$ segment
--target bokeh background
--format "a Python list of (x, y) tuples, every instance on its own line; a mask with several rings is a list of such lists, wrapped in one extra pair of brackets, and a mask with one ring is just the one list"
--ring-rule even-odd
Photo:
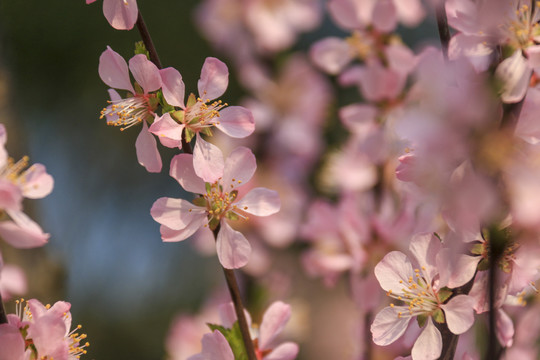
[[(117, 31), (110, 27), (103, 15), (100, 1), (87, 6), (83, 1), (0, 1), (0, 121), (8, 127), (8, 150), (15, 159), (27, 153), (32, 162), (44, 163), (55, 180), (54, 192), (45, 199), (26, 203), (25, 208), (51, 235), (50, 243), (42, 249), (20, 251), (0, 244), (6, 262), (23, 266), (29, 278), (29, 297), (37, 297), (45, 303), (63, 300), (71, 302), (74, 322), (82, 324), (91, 344), (86, 359), (161, 359), (165, 356), (164, 341), (171, 322), (177, 312), (195, 312), (213, 288), (224, 281), (216, 257), (202, 258), (186, 243), (161, 243), (158, 224), (151, 218), (149, 210), (155, 200), (161, 196), (182, 197), (181, 187), (168, 175), (166, 166), (161, 174), (149, 174), (137, 163), (134, 146), (138, 130), (120, 132), (117, 128), (107, 126), (98, 116), (108, 99), (107, 88), (100, 79), (97, 71), (99, 55), (108, 45), (128, 59), (132, 54), (134, 42), (140, 40), (138, 31)], [(207, 56), (218, 56), (201, 37), (193, 23), (192, 12), (198, 0), (138, 2), (164, 66), (173, 66), (181, 71), (188, 90), (194, 91), (202, 63)], [(310, 334), (305, 340), (313, 345), (311, 350), (303, 348), (301, 354), (304, 359), (324, 359), (325, 344), (309, 338), (320, 328), (326, 328), (326, 342), (339, 344), (340, 332), (332, 328), (344, 327), (339, 317), (354, 319), (347, 315), (352, 306), (342, 285), (328, 293), (318, 281), (305, 278), (299, 269), (292, 267), (311, 307), (309, 316), (315, 322)], [(305, 50), (316, 38), (339, 31), (327, 20), (318, 31), (302, 36), (298, 47)], [(242, 96), (242, 90), (233, 80), (224, 99), (232, 104)], [(436, 33), (430, 24), (404, 36), (409, 43), (426, 31), (429, 36)], [(13, 302), (7, 302), (7, 312), (14, 312)], [(174, 153), (165, 151), (164, 165)], [(294, 248), (289, 258), (295, 260)]]

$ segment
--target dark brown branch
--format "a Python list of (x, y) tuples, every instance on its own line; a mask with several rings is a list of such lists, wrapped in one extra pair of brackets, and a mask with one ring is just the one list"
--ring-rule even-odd
[[(223, 268), (224, 273), (227, 284), (235, 310), (246, 351), (249, 360), (257, 360), (253, 343), (247, 323), (246, 316), (245, 318), (244, 308), (239, 288), (234, 272), (234, 270), (230, 269)], [(219, 224), (218, 227), (213, 231), (215, 239), (217, 239), (217, 235), (219, 231)]]
[(0, 324), (7, 323), (8, 323), (7, 317), (3, 303), (1, 296), (1, 293), (0, 295)]
[(446, 60), (448, 60), (448, 49), (451, 36), (450, 34), (445, 7), (445, 1), (441, 0), (436, 7), (435, 12), (436, 10), (436, 15), (439, 37), (441, 42), (441, 46), (443, 54)]
[(162, 65), (151, 37), (142, 16), (139, 10), (138, 17), (136, 23), (137, 28), (145, 45), (145, 46), (148, 51), (150, 56), (150, 60), (160, 69), (162, 69)]

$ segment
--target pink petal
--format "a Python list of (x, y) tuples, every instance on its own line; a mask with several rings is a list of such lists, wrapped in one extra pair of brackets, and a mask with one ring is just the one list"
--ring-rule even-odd
[(114, 51), (107, 45), (107, 48), (100, 57), (98, 70), (100, 77), (105, 84), (113, 88), (127, 90), (134, 94), (135, 92), (130, 80), (128, 66), (123, 57)]
[(187, 154), (179, 154), (174, 157), (171, 161), (170, 168), (170, 176), (177, 180), (179, 183), (186, 191), (197, 194), (205, 194), (206, 192), (205, 182), (201, 178), (196, 175), (193, 165), (193, 155)]
[(28, 198), (36, 199), (44, 197), (51, 193), (54, 185), (54, 181), (51, 175), (48, 174), (44, 165), (40, 164), (34, 164), (24, 172), (24, 180), (22, 183), (23, 195)]
[(0, 236), (9, 244), (16, 248), (32, 248), (45, 245), (50, 236), (49, 234), (43, 233), (41, 227), (22, 212), (12, 211), (8, 210), (7, 212), (13, 221), (4, 221), (0, 222)]
[(240, 268), (247, 264), (251, 250), (251, 246), (242, 233), (234, 230), (228, 225), (226, 221), (221, 221), (221, 228), (218, 234), (216, 244), (217, 252), (219, 260), (223, 267), (230, 269)]
[(159, 70), (155, 64), (149, 60), (146, 55), (142, 54), (138, 54), (133, 57), (129, 60), (129, 68), (134, 77), (136, 81), (143, 89), (145, 94), (160, 89), (162, 84)]
[(375, 267), (374, 271), (377, 279), (382, 288), (386, 291), (391, 291), (395, 294), (399, 294), (402, 293), (403, 285), (398, 281), (402, 280), (404, 283), (408, 283), (408, 279), (412, 276), (414, 279), (414, 273), (410, 262), (406, 255), (398, 251), (392, 251), (385, 256)]
[(86, 4), (89, 4), (94, 2), (97, 0), (86, 0)]
[(437, 256), (437, 266), (439, 270), (440, 279), (439, 280), (439, 287), (446, 286), (450, 288), (455, 288), (463, 285), (470, 281), (476, 272), (477, 266), (482, 257), (478, 256), (471, 256), (460, 254), (456, 254), (451, 251), (451, 249), (442, 249)]
[(257, 216), (268, 216), (277, 213), (280, 209), (281, 204), (278, 192), (264, 188), (254, 188), (245, 195), (240, 201), (235, 204), (240, 210)]
[(193, 221), (188, 224), (184, 229), (180, 230), (174, 230), (169, 228), (164, 225), (160, 226), (160, 230), (162, 241), (167, 242), (176, 242), (184, 240), (188, 238), (192, 235), (198, 230), (202, 227), (207, 226), (208, 220), (206, 216), (198, 216), (200, 217), (195, 217)]
[(364, 3), (353, 0), (331, 0), (328, 4), (328, 8), (331, 16), (339, 25), (347, 29), (355, 29), (364, 28), (366, 25), (366, 17), (367, 13), (371, 13), (372, 9), (368, 9), (365, 5), (363, 9)]
[[(233, 302), (229, 302), (224, 304), (219, 305), (218, 310), (221, 325), (227, 328), (231, 328), (237, 320), (237, 317)], [(251, 317), (248, 311), (244, 309), (244, 314), (246, 318), (246, 322), (249, 328), (251, 327), (252, 321)]]
[(449, 46), (449, 55), (450, 59), (457, 59), (465, 57), (470, 61), (476, 71), (480, 72), (485, 71), (489, 68), (494, 51), (493, 49), (494, 45), (486, 43), (486, 37), (482, 36), (470, 35), (462, 33), (459, 33), (451, 38)]
[(513, 344), (513, 339), (515, 332), (513, 322), (506, 312), (500, 308), (497, 309), (496, 326), (496, 334), (497, 338), (502, 346), (506, 348), (507, 347), (511, 347)]
[(192, 222), (202, 217), (206, 217), (206, 210), (191, 203), (183, 199), (179, 199), (163, 197), (154, 202), (150, 212), (155, 221), (173, 230), (181, 230), (188, 226)]
[(4, 179), (0, 179), (0, 208), (19, 211), (22, 210), (22, 200), (23, 198), (21, 190), (18, 186), (14, 184), (10, 181)]
[(24, 272), (20, 267), (13, 265), (6, 265), (1, 267), (0, 282), (0, 293), (1, 297), (5, 300), (9, 300), (13, 295), (22, 295), (26, 293), (28, 289), (26, 276)]
[(432, 233), (416, 234), (411, 241), (409, 248), (410, 251), (423, 271), (421, 272), (429, 277), (428, 282), (432, 281), (438, 273), (436, 261), (437, 254), (438, 254), (442, 247), (441, 242)]
[(353, 58), (353, 53), (348, 43), (341, 38), (333, 37), (329, 37), (315, 43), (311, 48), (310, 53), (310, 57), (317, 66), (328, 73), (334, 75), (340, 73), (343, 69)]
[(411, 27), (417, 26), (425, 17), (425, 11), (420, 0), (397, 0), (399, 1), (394, 1), (394, 5), (396, 8), (398, 16), (401, 22), (405, 25)]
[(118, 30), (131, 30), (137, 21), (138, 11), (136, 0), (104, 0), (103, 5), (103, 11), (106, 18), (112, 27)]
[(446, 304), (440, 306), (444, 311), (448, 327), (451, 332), (457, 335), (461, 334), (468, 330), (474, 324), (474, 312), (473, 310), (474, 300), (470, 297), (466, 295), (459, 295), (454, 297)]
[(150, 127), (149, 130), (152, 134), (156, 135), (162, 144), (163, 145), (170, 148), (177, 148), (181, 149), (182, 145), (182, 133), (185, 126), (184, 124), (180, 124), (173, 120), (168, 112), (161, 117), (156, 116), (155, 120)]
[(390, 0), (378, 0), (374, 8), (372, 20), (374, 27), (378, 30), (382, 32), (388, 33), (394, 30), (397, 25), (397, 17), (396, 10), (394, 5), (394, 1)]
[(434, 360), (438, 359), (441, 354), (442, 350), (442, 337), (439, 331), (435, 326), (432, 321), (431, 317), (429, 317), (426, 326), (416, 341), (411, 351), (412, 359), (417, 360)]
[(291, 306), (280, 301), (276, 301), (264, 313), (259, 332), (259, 349), (264, 351), (265, 350), (270, 349), (272, 342), (279, 333), (283, 330), (291, 315)]
[(18, 328), (12, 325), (8, 324), (0, 324), (0, 349), (3, 349), (0, 352), (0, 360), (25, 360), (24, 352), (25, 354), (25, 342)]
[(143, 124), (141, 131), (138, 136), (135, 144), (138, 162), (149, 172), (156, 173), (161, 171), (162, 165), (161, 157), (157, 148), (157, 144), (155, 139), (153, 135), (148, 130), (148, 126), (145, 120)]
[(216, 127), (228, 135), (235, 138), (243, 138), (249, 136), (255, 129), (255, 124), (252, 112), (241, 106), (231, 106), (225, 108), (219, 112), (219, 117), (215, 118), (216, 122)]
[(291, 360), (296, 359), (299, 351), (299, 348), (297, 344), (292, 342), (287, 342), (281, 344), (272, 350), (272, 352), (264, 357), (263, 360)]
[(185, 109), (184, 96), (185, 98), (185, 85), (183, 81), (180, 73), (175, 68), (170, 67), (163, 69), (159, 70), (162, 82), (162, 89), (165, 99), (169, 104)]
[(502, 61), (498, 66), (495, 72), (495, 76), (500, 79), (503, 83), (501, 98), (504, 103), (515, 103), (520, 101), (524, 97), (529, 85), (530, 78), (532, 70), (528, 65), (526, 60), (523, 56), (519, 48), (512, 56)]
[(368, 130), (372, 128), (378, 112), (377, 108), (375, 106), (366, 104), (353, 104), (344, 107), (339, 110), (339, 116), (342, 122), (349, 130), (358, 134), (365, 134)]
[(228, 78), (229, 74), (227, 66), (222, 62), (216, 58), (208, 57), (205, 61), (201, 72), (201, 76), (198, 82), (198, 86), (199, 96), (204, 100), (208, 99), (211, 100), (220, 97), (226, 90), (228, 86)]
[[(394, 342), (403, 335), (409, 323), (410, 319), (408, 307), (402, 306), (388, 307), (383, 308), (376, 316), (371, 326), (371, 331), (374, 343), (378, 345), (385, 346)], [(397, 314), (401, 312), (403, 315), (401, 317)]]
[(391, 44), (385, 48), (385, 52), (390, 68), (397, 71), (402, 74), (406, 75), (413, 71), (417, 63), (417, 59), (411, 49), (406, 46), (399, 44)]
[(540, 67), (540, 45), (532, 45), (534, 46), (529, 46), (525, 51), (527, 58), (529, 66), (533, 68), (538, 71)]
[(218, 330), (214, 330), (214, 332), (209, 334), (205, 334), (202, 339), (202, 353), (194, 355), (188, 358), (187, 360), (234, 360), (234, 355), (232, 351), (228, 342), (222, 333)]
[(236, 188), (244, 184), (250, 180), (255, 172), (257, 166), (255, 156), (249, 148), (245, 147), (236, 147), (229, 155), (225, 161), (222, 183), (226, 189), (232, 188)]
[(222, 151), (216, 146), (203, 140), (201, 136), (197, 133), (196, 142), (193, 152), (193, 165), (196, 175), (201, 178), (206, 182), (211, 183), (215, 182), (224, 175), (224, 161)]

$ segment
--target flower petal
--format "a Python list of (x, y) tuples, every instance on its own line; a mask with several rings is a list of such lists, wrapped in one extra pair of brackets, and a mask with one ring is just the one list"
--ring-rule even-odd
[(175, 230), (171, 229), (164, 225), (161, 226), (160, 229), (162, 241), (167, 242), (176, 242), (184, 240), (188, 238), (192, 235), (199, 229), (204, 226), (208, 224), (207, 216), (201, 216), (197, 217), (191, 222), (182, 230)]
[(142, 54), (138, 54), (133, 57), (129, 60), (129, 68), (134, 77), (137, 82), (143, 89), (145, 94), (160, 89), (162, 85), (161, 78), (159, 70), (155, 64), (149, 60), (146, 55)]
[(216, 58), (208, 57), (205, 61), (201, 72), (201, 76), (198, 82), (198, 89), (200, 98), (206, 100), (211, 100), (219, 97), (224, 93), (228, 86), (228, 78), (229, 74), (227, 66), (221, 61)]
[(24, 172), (24, 180), (21, 185), (22, 187), (24, 197), (35, 199), (42, 198), (50, 194), (52, 190), (54, 185), (54, 181), (51, 175), (48, 174), (44, 165), (40, 164), (34, 164)]
[(215, 126), (229, 136), (236, 138), (243, 138), (249, 136), (255, 129), (255, 124), (253, 116), (250, 110), (240, 106), (231, 106), (225, 108), (219, 112), (219, 117), (215, 118), (216, 121)]
[(234, 360), (234, 355), (227, 340), (222, 333), (218, 330), (214, 330), (214, 332), (204, 335), (201, 342), (202, 344), (202, 350), (200, 354), (197, 354), (190, 357), (186, 360)]
[(373, 10), (372, 20), (375, 28), (381, 32), (388, 33), (395, 29), (397, 25), (397, 18), (396, 9), (394, 5), (394, 1), (390, 0), (378, 0)]
[(215, 182), (224, 175), (224, 161), (222, 151), (216, 146), (203, 140), (201, 136), (197, 133), (196, 142), (193, 152), (193, 166), (196, 174), (206, 182), (211, 183)]
[(98, 70), (100, 77), (105, 84), (113, 88), (127, 90), (134, 94), (135, 92), (130, 80), (128, 66), (124, 58), (108, 46), (107, 49), (100, 55)]
[(497, 309), (496, 326), (496, 336), (500, 343), (504, 347), (511, 347), (513, 344), (513, 340), (515, 331), (512, 319), (508, 315), (505, 311), (500, 308)]
[(382, 288), (386, 291), (391, 291), (395, 294), (399, 294), (402, 293), (403, 286), (400, 282), (400, 280), (407, 284), (410, 277), (414, 277), (414, 273), (410, 262), (406, 255), (398, 251), (392, 251), (385, 256), (375, 267), (374, 271), (377, 279)]
[(444, 311), (448, 327), (451, 332), (457, 335), (461, 334), (468, 330), (474, 324), (474, 313), (473, 308), (474, 302), (472, 298), (466, 295), (459, 295), (454, 297), (446, 304), (440, 306)]
[(281, 204), (279, 196), (276, 191), (263, 188), (254, 188), (245, 195), (240, 201), (235, 204), (240, 210), (257, 216), (268, 216), (277, 213), (280, 209)]
[(259, 335), (259, 349), (264, 351), (270, 348), (272, 342), (279, 333), (283, 330), (291, 315), (291, 306), (280, 301), (275, 301), (265, 312), (260, 326)]
[(156, 135), (162, 144), (163, 145), (170, 148), (177, 148), (181, 149), (182, 145), (182, 134), (185, 124), (179, 124), (173, 120), (169, 113), (167, 113), (160, 117), (156, 116), (155, 120), (149, 128), (149, 130), (152, 134)]
[(132, 29), (135, 24), (137, 20), (138, 12), (137, 4), (136, 0), (104, 0), (103, 5), (103, 11), (106, 18), (112, 27), (118, 30), (128, 30)]
[(16, 248), (32, 248), (42, 246), (46, 244), (50, 236), (49, 234), (44, 233), (40, 226), (23, 213), (18, 211), (13, 211), (7, 210), (7, 212), (13, 221), (4, 221), (0, 222), (0, 236), (9, 244)]
[(299, 352), (299, 348), (297, 344), (292, 342), (286, 342), (281, 344), (272, 350), (272, 352), (264, 357), (264, 360), (291, 360), (296, 359), (298, 352)]
[(156, 173), (161, 171), (162, 165), (161, 157), (157, 148), (157, 144), (155, 139), (153, 135), (148, 130), (148, 126), (146, 122), (147, 121), (143, 121), (143, 126), (141, 131), (138, 136), (135, 144), (138, 162), (149, 172)]
[(337, 37), (328, 37), (315, 43), (311, 48), (310, 53), (310, 57), (317, 66), (328, 73), (334, 75), (340, 73), (343, 69), (353, 58), (353, 53), (348, 43), (342, 39)]
[(439, 331), (435, 326), (432, 320), (429, 316), (426, 326), (416, 341), (411, 351), (412, 359), (417, 360), (433, 360), (438, 359), (441, 354), (442, 350), (442, 337)]
[(24, 360), (25, 346), (25, 342), (18, 328), (10, 324), (0, 324), (0, 347), (2, 350), (0, 353), (0, 360)]
[(228, 225), (226, 221), (221, 221), (221, 228), (218, 234), (216, 244), (217, 252), (219, 260), (223, 267), (230, 269), (240, 268), (247, 264), (251, 250), (251, 246), (242, 233), (234, 230)]
[(187, 227), (192, 222), (201, 217), (206, 217), (205, 209), (197, 206), (183, 199), (179, 199), (163, 197), (155, 201), (150, 211), (151, 215), (155, 221), (173, 230), (181, 230)]
[(428, 282), (432, 281), (438, 273), (438, 270), (436, 262), (437, 255), (442, 247), (441, 242), (431, 233), (424, 233), (422, 234), (417, 234), (412, 238), (409, 249), (423, 273), (427, 277)]
[(225, 161), (222, 183), (225, 189), (236, 188), (244, 184), (250, 180), (255, 172), (257, 166), (255, 156), (249, 148), (245, 147), (236, 147), (229, 155)]
[(520, 101), (525, 96), (529, 83), (532, 70), (528, 65), (526, 60), (523, 56), (519, 48), (512, 56), (502, 61), (498, 66), (495, 72), (495, 76), (503, 82), (501, 98), (504, 103), (515, 103)]
[(177, 180), (179, 183), (186, 191), (197, 194), (205, 194), (206, 192), (205, 182), (201, 178), (196, 175), (193, 165), (193, 155), (189, 154), (179, 154), (174, 157), (171, 161), (170, 168), (170, 176)]
[[(385, 346), (392, 343), (402, 336), (406, 329), (411, 318), (409, 315), (409, 309), (405, 306), (388, 307), (383, 308), (376, 316), (371, 326), (371, 331), (374, 343), (378, 345)], [(398, 315), (402, 312), (403, 316)]]
[(185, 85), (183, 81), (180, 73), (175, 68), (169, 67), (164, 69), (159, 70), (162, 82), (162, 89), (165, 99), (169, 104), (185, 109), (184, 96), (185, 98)]

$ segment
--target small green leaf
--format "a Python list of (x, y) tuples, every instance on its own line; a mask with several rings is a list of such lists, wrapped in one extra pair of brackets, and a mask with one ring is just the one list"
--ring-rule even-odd
[(440, 289), (438, 293), (438, 297), (440, 302), (444, 303), (453, 293), (449, 288), (445, 287), (441, 289)]
[(186, 107), (190, 107), (196, 104), (197, 100), (195, 94), (191, 93), (188, 98), (186, 103)]
[(175, 111), (175, 107), (169, 104), (168, 104), (164, 97), (162, 90), (161, 89), (156, 92), (156, 93), (158, 101), (162, 108), (162, 113), (164, 114), (166, 113)]
[(195, 134), (192, 130), (188, 128), (184, 128), (185, 139), (187, 143), (190, 143), (193, 138), (195, 135)]
[(231, 211), (229, 211), (228, 213), (227, 211), (226, 217), (231, 220), (235, 221), (239, 219), (239, 216), (235, 213)]
[(235, 360), (248, 360), (247, 354), (240, 329), (238, 321), (236, 321), (233, 325), (231, 332), (229, 337), (226, 337), (230, 345), (234, 355)]
[(142, 54), (144, 54), (149, 60), (150, 58), (149, 53), (145, 46), (144, 42), (143, 41), (139, 41), (135, 43), (135, 47), (134, 51), (135, 55)]
[(134, 84), (134, 89), (137, 95), (138, 94), (143, 94), (144, 92), (144, 91), (140, 85), (136, 82)]
[(207, 193), (211, 193), (211, 184), (207, 182), (205, 184), (205, 188), (207, 192)]
[(417, 316), (417, 321), (420, 328), (424, 326), (426, 323), (428, 316), (424, 314), (422, 314)]
[(441, 324), (445, 322), (445, 319), (443, 311), (441, 309), (437, 309), (432, 315), (433, 319), (438, 323), (442, 323)]
[(489, 269), (489, 260), (485, 259), (483, 259), (479, 262), (478, 267), (478, 271), (485, 271)]
[(214, 135), (213, 134), (211, 128), (212, 127), (206, 127), (201, 130), (201, 133), (210, 137)]
[(179, 123), (183, 123), (184, 122), (184, 118), (185, 114), (184, 110), (178, 110), (171, 113), (171, 117)]
[(484, 251), (484, 245), (479, 243), (480, 244), (477, 244), (473, 245), (471, 249), (471, 253), (475, 255), (482, 255)]
[(215, 230), (220, 223), (220, 220), (216, 218), (212, 218), (209, 223), (209, 226), (212, 231)]
[(206, 205), (206, 199), (203, 197), (196, 197), (193, 201), (194, 204), (201, 207), (205, 207)]

